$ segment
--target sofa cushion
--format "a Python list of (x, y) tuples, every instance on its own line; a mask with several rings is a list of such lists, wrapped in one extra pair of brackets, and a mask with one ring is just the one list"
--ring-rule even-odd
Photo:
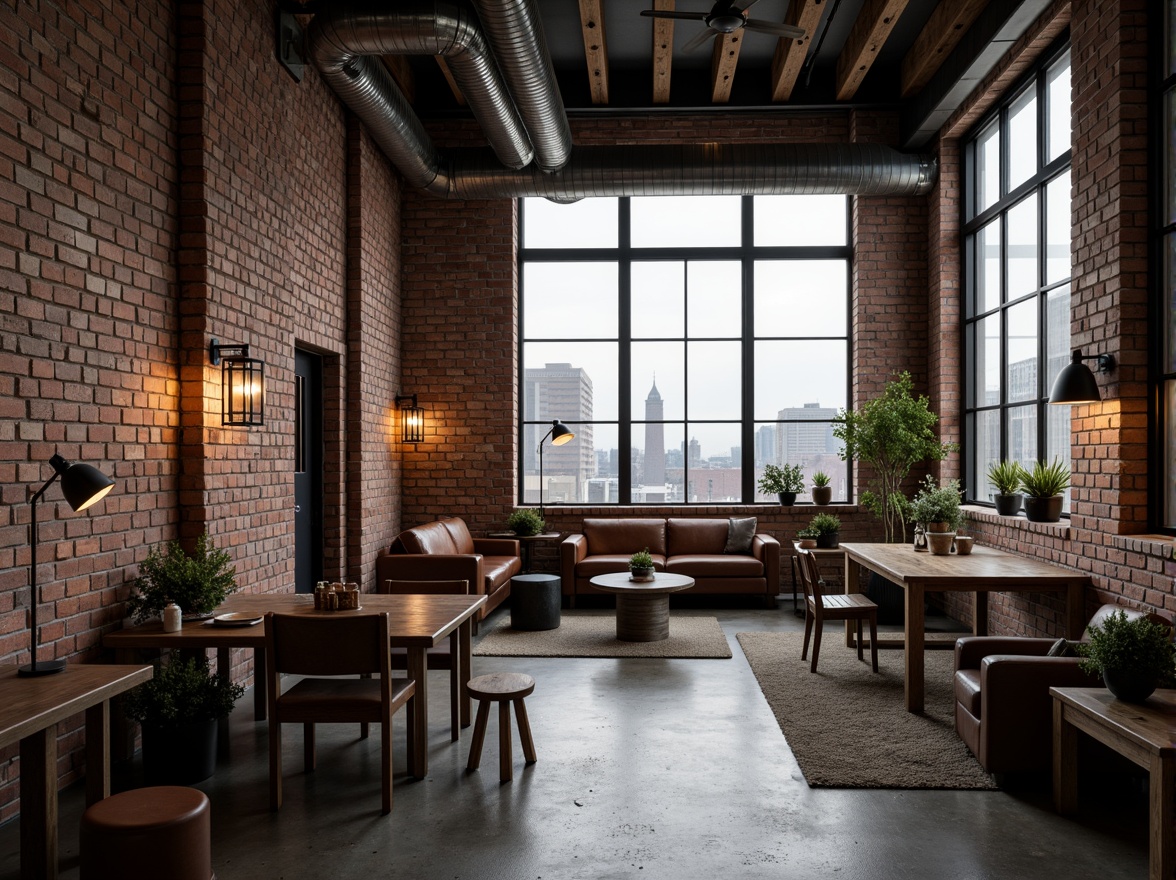
[(956, 701), (962, 706), (975, 718), (981, 718), (981, 696), (980, 671), (976, 669), (962, 669), (955, 672), (954, 688)]
[(397, 540), (407, 554), (454, 554), (458, 552), (455, 545), (450, 531), (443, 522), (435, 521), (409, 529), (401, 533)]
[(736, 518), (728, 519), (728, 538), (723, 552), (730, 554), (750, 554), (752, 542), (756, 532), (757, 522), (757, 517), (748, 517)]
[[(628, 571), (630, 554), (610, 554), (594, 555), (588, 557), (577, 564), (575, 569), (577, 577), (584, 577), (589, 578), (597, 575)], [(664, 556), (651, 554), (654, 561), (654, 571), (666, 571), (666, 560)]]
[(666, 562), (665, 570), (672, 573), (696, 578), (703, 577), (760, 578), (765, 574), (763, 564), (756, 558), (748, 556), (717, 554), (683, 554), (669, 557)]
[(521, 571), (521, 563), (519, 557), (509, 556), (483, 556), (483, 571), (487, 595), (504, 584)]
[(666, 555), (666, 523), (664, 519), (640, 518), (618, 519), (584, 519), (583, 533), (588, 542), (588, 556), (613, 555), (624, 555), (627, 567), (628, 556), (645, 548), (656, 557)]
[(470, 554), (475, 552), (473, 540), (466, 524), (462, 518), (453, 517), (440, 520), (442, 524), (451, 536), (454, 548), (453, 552), (461, 554)]
[(727, 519), (677, 518), (668, 518), (666, 522), (666, 556), (671, 557), (682, 555), (724, 554), (728, 536), (729, 524)]

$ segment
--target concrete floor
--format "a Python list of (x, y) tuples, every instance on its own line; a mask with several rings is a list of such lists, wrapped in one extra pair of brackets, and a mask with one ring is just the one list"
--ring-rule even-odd
[[(403, 717), (396, 719), (394, 809), (390, 816), (379, 815), (379, 739), (358, 740), (353, 726), (320, 727), (318, 771), (301, 773), (301, 731), (291, 725), (285, 738), (285, 804), (278, 815), (267, 810), (267, 724), (252, 721), (252, 694), (247, 694), (232, 717), (232, 759), (199, 787), (212, 799), (214, 867), (218, 878), (533, 878), (557, 880), (612, 878), (927, 878), (1143, 878), (1147, 873), (1146, 792), (1137, 784), (1084, 794), (1078, 820), (1057, 818), (1044, 788), (1004, 792), (809, 789), (734, 638), (741, 631), (802, 629), (788, 601), (779, 610), (686, 608), (679, 613), (717, 615), (734, 650), (732, 660), (475, 658), (474, 673), (515, 670), (530, 672), (539, 684), (527, 701), (539, 762), (526, 768), (515, 736), (515, 780), (498, 784), (496, 719), (493, 715), (480, 771), (466, 774), (471, 728), (453, 745), (448, 734), (447, 672), (430, 673), (430, 773), (422, 782), (406, 777)], [(77, 785), (61, 796), (62, 877), (77, 878), (77, 828), (84, 795)], [(0, 829), (0, 878), (19, 875), (19, 827), (15, 821)], [(835, 729), (829, 731), (829, 748), (870, 748), (870, 743), (840, 743)], [(115, 782), (123, 787), (138, 784), (138, 761)], [(896, 663), (900, 654), (883, 651), (881, 663)]]

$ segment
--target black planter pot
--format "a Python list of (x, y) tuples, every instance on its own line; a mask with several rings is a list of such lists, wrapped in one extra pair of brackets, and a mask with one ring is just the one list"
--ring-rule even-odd
[(778, 493), (780, 504), (786, 506), (790, 506), (795, 504), (797, 493), (793, 492), (788, 492), (784, 493)]
[(1013, 494), (997, 494), (993, 496), (994, 501), (997, 514), (1004, 516), (1014, 516), (1018, 514), (1022, 505), (1023, 496), (1019, 493)]
[(832, 494), (832, 486), (826, 486), (824, 487), (813, 487), (811, 490), (811, 497), (815, 505), (827, 505), (831, 502)]
[(218, 721), (214, 719), (175, 727), (162, 727), (145, 723), (142, 725), (144, 774), (149, 785), (188, 785), (207, 779), (215, 771), (218, 740)]
[(1062, 513), (1063, 495), (1054, 495), (1056, 496), (1044, 497), (1024, 496), (1023, 503), (1027, 519), (1034, 522), (1059, 522)]
[(1131, 669), (1108, 669), (1102, 670), (1102, 677), (1105, 685), (1117, 699), (1128, 702), (1143, 703), (1155, 690), (1157, 685), (1156, 676)]
[(827, 549), (836, 549), (839, 545), (839, 532), (821, 533), (816, 539), (818, 548)]

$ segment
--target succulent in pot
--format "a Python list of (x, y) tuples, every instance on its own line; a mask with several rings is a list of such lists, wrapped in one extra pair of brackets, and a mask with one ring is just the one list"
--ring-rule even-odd
[(1019, 462), (1011, 460), (1003, 460), (992, 465), (987, 474), (987, 479), (996, 489), (993, 499), (998, 515), (1015, 516), (1021, 508), (1022, 503), (1021, 484), (1025, 475), (1024, 469)]
[(545, 529), (546, 525), (544, 520), (537, 511), (527, 508), (520, 508), (513, 511), (507, 518), (507, 525), (510, 530), (514, 531), (517, 536), (524, 537), (540, 534)]
[(1176, 677), (1176, 647), (1173, 643), (1171, 628), (1145, 615), (1129, 620), (1124, 612), (1118, 610), (1105, 619), (1102, 626), (1093, 625), (1088, 628), (1089, 641), (1077, 644), (1076, 650), (1083, 659), (1080, 664), (1083, 671), (1100, 674), (1106, 686), (1119, 699), (1130, 702), (1143, 702), (1158, 686), (1170, 686)]
[(830, 549), (839, 547), (839, 534), (841, 523), (839, 517), (826, 513), (821, 513), (813, 517), (808, 528), (817, 531), (817, 547)]
[(830, 503), (832, 498), (832, 488), (830, 484), (830, 477), (822, 471), (816, 471), (811, 478), (812, 485), (811, 492), (813, 503), (819, 505), (825, 505)]
[(630, 575), (636, 579), (643, 579), (652, 578), (654, 573), (654, 564), (653, 559), (647, 548), (632, 554), (629, 561)]
[(1069, 487), (1070, 472), (1060, 459), (1056, 459), (1048, 465), (1039, 459), (1031, 469), (1026, 469), (1021, 480), (1021, 488), (1025, 495), (1024, 507), (1028, 520), (1036, 522), (1057, 522), (1061, 516), (1064, 499), (1062, 493)]
[(773, 464), (767, 464), (758, 482), (759, 489), (766, 494), (778, 494), (781, 504), (788, 505), (795, 503), (797, 493), (804, 489), (804, 480), (801, 466), (786, 464), (781, 467)]
[(797, 535), (799, 546), (803, 549), (812, 549), (817, 547), (817, 540), (821, 533), (816, 529), (811, 527), (807, 527), (798, 531)]

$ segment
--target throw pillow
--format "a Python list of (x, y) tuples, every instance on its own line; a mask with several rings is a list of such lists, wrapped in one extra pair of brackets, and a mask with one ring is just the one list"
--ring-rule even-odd
[(756, 531), (757, 517), (747, 517), (745, 518), (729, 518), (728, 536), (724, 552), (728, 554), (750, 554), (752, 541)]
[(1078, 643), (1069, 641), (1064, 638), (1059, 638), (1051, 647), (1047, 653), (1047, 656), (1054, 657), (1074, 657), (1079, 656), (1074, 646)]

